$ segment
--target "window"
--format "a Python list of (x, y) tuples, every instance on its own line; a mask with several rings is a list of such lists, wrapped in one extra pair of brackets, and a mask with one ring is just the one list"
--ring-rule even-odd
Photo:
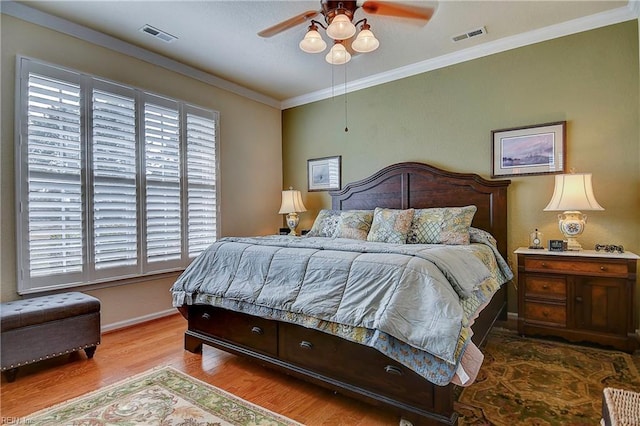
[(181, 269), (217, 239), (217, 175), (218, 113), (76, 72), (20, 57), (18, 61), (17, 140), (18, 274), (18, 289), (21, 294), (115, 280)]

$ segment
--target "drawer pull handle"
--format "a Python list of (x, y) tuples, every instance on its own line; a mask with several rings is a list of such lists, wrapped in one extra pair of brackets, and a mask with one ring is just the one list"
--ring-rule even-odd
[(257, 326), (253, 326), (255, 327), (252, 327), (251, 332), (258, 335), (262, 335), (263, 333), (263, 329)]
[(305, 341), (301, 341), (299, 345), (300, 347), (300, 348), (309, 350), (313, 348), (313, 344), (311, 342)]
[(389, 365), (388, 365), (384, 367), (385, 372), (391, 374), (401, 376), (403, 375), (403, 373), (401, 369), (395, 366)]
[(208, 313), (203, 313), (201, 316), (201, 317), (203, 320), (207, 320), (211, 319), (211, 315)]
[(578, 297), (575, 298), (576, 302), (581, 303), (583, 300), (583, 298), (578, 296)]
[(600, 266), (600, 270), (602, 271), (606, 271), (608, 269), (604, 266)]
[(549, 285), (545, 284), (543, 285), (543, 289), (547, 290), (549, 287)]
[(543, 268), (546, 268), (547, 266), (548, 265), (544, 262), (542, 262), (541, 265)]

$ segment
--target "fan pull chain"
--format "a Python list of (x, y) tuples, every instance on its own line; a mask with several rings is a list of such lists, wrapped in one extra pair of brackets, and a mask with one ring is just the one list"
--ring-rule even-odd
[(350, 131), (348, 129), (348, 118), (347, 97), (347, 65), (345, 62), (344, 67), (344, 101), (345, 121), (345, 127), (344, 131), (346, 132)]

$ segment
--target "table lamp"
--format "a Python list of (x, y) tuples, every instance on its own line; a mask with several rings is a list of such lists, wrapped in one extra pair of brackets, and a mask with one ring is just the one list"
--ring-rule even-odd
[(574, 173), (570, 174), (555, 175), (555, 185), (553, 194), (549, 203), (544, 209), (544, 211), (564, 211), (558, 215), (559, 224), (559, 228), (567, 240), (567, 250), (574, 251), (582, 250), (581, 246), (576, 239), (584, 230), (587, 216), (581, 213), (581, 210), (605, 210), (598, 203), (595, 198), (592, 187), (592, 175), (589, 173)]
[(295, 230), (299, 222), (298, 212), (305, 212), (306, 209), (303, 203), (300, 191), (294, 190), (291, 186), (288, 190), (282, 191), (282, 201), (279, 214), (287, 214), (286, 220), (290, 231), (289, 235), (295, 236), (297, 235)]

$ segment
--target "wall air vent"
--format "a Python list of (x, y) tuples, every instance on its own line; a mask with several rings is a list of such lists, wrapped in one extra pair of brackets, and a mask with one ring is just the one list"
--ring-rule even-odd
[(140, 28), (141, 33), (142, 32), (150, 35), (163, 41), (163, 42), (170, 43), (178, 39), (176, 37), (147, 24)]
[(485, 27), (481, 27), (481, 28), (469, 31), (452, 37), (452, 41), (454, 42), (458, 42), (469, 38), (476, 37), (478, 36), (487, 34), (486, 28)]

